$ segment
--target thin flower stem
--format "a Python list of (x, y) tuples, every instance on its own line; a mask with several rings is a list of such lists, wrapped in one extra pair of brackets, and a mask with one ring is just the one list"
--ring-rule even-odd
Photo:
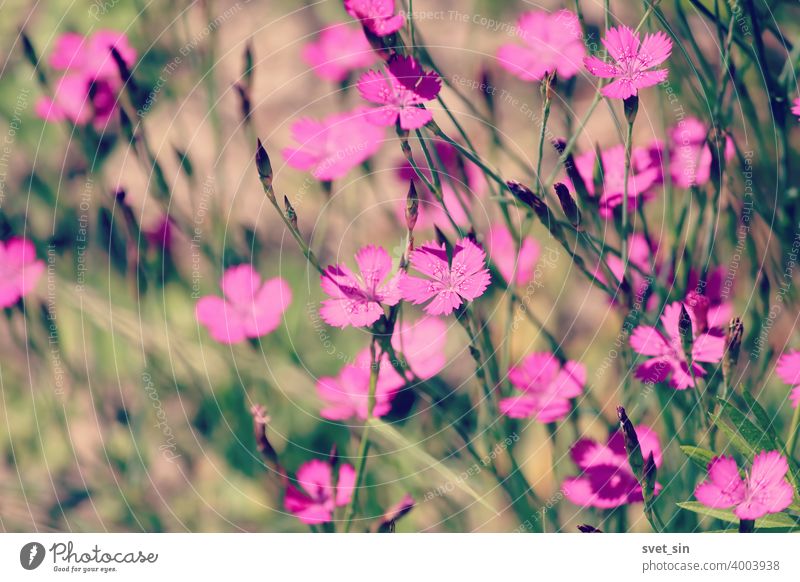
[(632, 137), (634, 120), (630, 119), (627, 124), (627, 130), (625, 144), (624, 176), (623, 187), (621, 230), (620, 234), (621, 240), (621, 257), (622, 269), (621, 278), (624, 279), (627, 273), (628, 255), (628, 242), (629, 220), (628, 212), (629, 204), (628, 196), (629, 188), (629, 180), (631, 169), (632, 145)]
[(786, 453), (790, 459), (794, 457), (794, 451), (798, 438), (798, 434), (800, 434), (800, 406), (797, 406), (794, 411), (791, 421), (787, 440)]

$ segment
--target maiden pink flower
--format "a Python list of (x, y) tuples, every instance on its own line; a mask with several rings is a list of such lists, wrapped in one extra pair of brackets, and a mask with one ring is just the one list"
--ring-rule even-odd
[(290, 287), (284, 279), (278, 277), (262, 281), (260, 276), (251, 265), (238, 265), (227, 269), (221, 279), (220, 284), (224, 297), (205, 296), (196, 303), (196, 320), (208, 328), (210, 334), (215, 340), (225, 344), (234, 344), (250, 338), (258, 338), (275, 330), (280, 323), (283, 314), (291, 303), (292, 295)]
[(799, 97), (794, 100), (793, 104), (792, 113), (796, 115), (800, 118), (800, 97)]
[[(649, 325), (641, 325), (635, 328), (630, 339), (630, 344), (635, 352), (651, 358), (636, 369), (636, 377), (645, 382), (652, 383), (665, 382), (668, 378), (670, 386), (677, 390), (682, 390), (696, 386), (682, 347), (679, 325), (681, 302), (673, 302), (665, 307), (660, 319), (664, 333)], [(715, 363), (721, 361), (724, 350), (725, 338), (698, 331), (699, 325), (692, 309), (686, 308), (692, 322), (693, 336), (692, 354), (693, 366), (694, 377), (704, 377), (706, 372), (700, 363)]]
[[(319, 415), (329, 420), (345, 420), (355, 417), (365, 421), (368, 416), (368, 398), (370, 382), (370, 357), (367, 350), (366, 359), (359, 357), (356, 363), (347, 365), (342, 369), (337, 377), (320, 377), (316, 386), (318, 394), (324, 405)], [(390, 411), (392, 399), (405, 381), (389, 366), (378, 365), (378, 381), (376, 387), (376, 401), (373, 413), (374, 417), (382, 417)]]
[(763, 451), (755, 456), (750, 472), (742, 480), (735, 459), (726, 456), (714, 457), (708, 467), (708, 479), (698, 485), (695, 491), (696, 498), (704, 505), (711, 508), (723, 509), (734, 507), (733, 512), (739, 519), (754, 520), (768, 514), (780, 512), (792, 504), (793, 496), (793, 488), (785, 479), (789, 468), (786, 459), (777, 451)]
[(371, 66), (376, 60), (376, 56), (361, 29), (355, 28), (342, 24), (336, 24), (322, 30), (317, 41), (307, 44), (302, 50), (302, 58), (320, 78), (335, 82), (344, 81), (352, 71), (362, 68)]
[[(447, 341), (447, 326), (441, 319), (433, 317), (423, 317), (415, 321), (403, 321), (396, 325), (391, 344), (398, 355), (403, 357), (405, 361), (400, 363), (401, 367), (408, 368), (416, 378), (426, 380), (435, 376), (443, 370), (447, 362), (444, 349)], [(381, 364), (389, 367), (396, 373), (390, 362), (386, 361)], [(388, 353), (384, 358), (388, 361)]]
[(329, 522), (333, 519), (333, 513), (336, 508), (348, 505), (351, 499), (355, 485), (356, 474), (353, 466), (349, 464), (340, 464), (336, 483), (333, 482), (333, 468), (331, 464), (322, 460), (314, 459), (302, 465), (297, 471), (295, 484), (288, 485), (285, 496), (284, 505), (287, 511), (293, 514), (305, 524), (317, 524)]
[(423, 103), (433, 100), (441, 90), (441, 80), (435, 71), (426, 72), (411, 56), (394, 55), (387, 64), (385, 73), (374, 70), (368, 71), (359, 79), (357, 86), (361, 96), (366, 100), (383, 106), (369, 110), (367, 115), (371, 122), (380, 126), (393, 126), (399, 119), (400, 127), (405, 130), (418, 129), (433, 119), (432, 112), (422, 107)]
[[(712, 159), (712, 152), (706, 140), (708, 133), (708, 127), (695, 117), (688, 117), (669, 130), (670, 144), (670, 172), (673, 183), (682, 188), (689, 188), (693, 186), (701, 186), (707, 183), (710, 178)], [(733, 142), (730, 138), (726, 138), (724, 156), (726, 160), (732, 159), (735, 154), (735, 147)]]
[(547, 423), (562, 419), (570, 412), (570, 399), (582, 394), (586, 379), (586, 370), (584, 365), (573, 361), (568, 361), (562, 366), (552, 353), (535, 353), (527, 356), (521, 365), (513, 366), (509, 372), (509, 381), (521, 391), (518, 395), (499, 401), (499, 408), (501, 413), (512, 418), (525, 418), (534, 417), (538, 422)]
[(800, 351), (793, 350), (784, 354), (779, 358), (776, 369), (777, 376), (785, 383), (794, 387), (790, 395), (790, 399), (794, 408), (800, 407)]
[(321, 277), (322, 290), (331, 298), (323, 301), (320, 313), (323, 320), (331, 326), (343, 328), (349, 326), (360, 327), (370, 325), (379, 319), (384, 313), (382, 305), (392, 306), (397, 304), (401, 298), (398, 288), (399, 273), (384, 282), (392, 267), (392, 262), (388, 253), (381, 247), (370, 245), (360, 249), (354, 258), (360, 270), (360, 275), (355, 274), (344, 264), (329, 266)]
[(462, 238), (454, 247), (451, 261), (444, 243), (440, 245), (431, 241), (412, 251), (409, 258), (410, 266), (422, 273), (426, 278), (404, 275), (398, 284), (403, 299), (416, 304), (422, 304), (431, 300), (423, 310), (430, 315), (446, 315), (457, 309), (465, 301), (472, 301), (483, 294), (490, 283), (491, 277), (485, 265), (486, 254), (482, 248), (468, 238)]
[(539, 244), (533, 237), (528, 236), (523, 238), (519, 251), (511, 233), (504, 224), (497, 223), (490, 228), (487, 238), (487, 243), (489, 250), (489, 254), (493, 262), (506, 282), (520, 286), (525, 286), (533, 279), (536, 265), (541, 251)]
[[(684, 301), (687, 307), (691, 309), (697, 321), (699, 331), (708, 331), (714, 335), (722, 335), (729, 324), (734, 312), (733, 304), (723, 295), (723, 287), (727, 285), (726, 278), (728, 273), (726, 267), (718, 267), (709, 271), (705, 281), (700, 281), (698, 272), (694, 268), (690, 270), (687, 287), (689, 290)], [(726, 293), (730, 294), (730, 287)]]
[[(641, 487), (630, 468), (624, 444), (624, 437), (621, 431), (617, 431), (608, 438), (607, 444), (603, 445), (591, 439), (581, 439), (571, 448), (571, 458), (582, 471), (581, 476), (564, 479), (563, 488), (565, 497), (578, 506), (608, 509), (632, 503), (641, 503), (643, 499)], [(649, 428), (641, 425), (634, 427), (645, 459), (652, 453), (656, 467), (661, 467), (662, 456), (657, 433)], [(660, 491), (661, 486), (657, 483), (655, 487), (656, 494)]]
[(398, 31), (403, 27), (405, 19), (402, 13), (395, 14), (395, 4), (394, 0), (344, 0), (344, 6), (347, 12), (352, 16), (360, 20), (364, 26), (377, 36), (386, 36)]
[(35, 288), (45, 269), (45, 262), (37, 259), (35, 247), (28, 239), (16, 237), (5, 241), (0, 241), (0, 308), (6, 308), (11, 307)]
[[(636, 298), (642, 299), (646, 293), (648, 287), (652, 284), (643, 273), (647, 273), (656, 278), (661, 268), (659, 259), (655, 256), (655, 270), (651, 264), (654, 252), (650, 247), (645, 236), (640, 233), (634, 233), (629, 236), (628, 247), (628, 254), (629, 266), (627, 270), (627, 275), (633, 293)], [(622, 279), (624, 271), (624, 265), (621, 257), (609, 253), (605, 258), (608, 267), (615, 279), (615, 286), (618, 286)], [(601, 282), (608, 284), (604, 271), (598, 264), (595, 275)], [(655, 304), (657, 297), (652, 296), (647, 306), (648, 308)]]
[(288, 165), (296, 169), (310, 171), (315, 178), (324, 181), (329, 181), (343, 177), (353, 168), (359, 165), (376, 153), (382, 143), (384, 131), (367, 120), (365, 108), (359, 108), (351, 112), (329, 116), (322, 120), (303, 118), (293, 123), (291, 127), (292, 137), (301, 146), (297, 148), (285, 148), (282, 153)]
[(597, 77), (616, 80), (603, 87), (600, 92), (608, 98), (626, 99), (637, 94), (639, 89), (655, 85), (665, 80), (668, 73), (667, 69), (650, 70), (669, 59), (672, 49), (672, 42), (665, 33), (660, 31), (654, 34), (646, 34), (642, 42), (638, 33), (625, 26), (609, 28), (602, 42), (614, 62), (608, 63), (594, 56), (585, 57), (584, 63), (588, 71)]
[(525, 45), (511, 44), (503, 44), (496, 54), (501, 66), (512, 74), (525, 81), (533, 81), (542, 80), (546, 74), (555, 71), (561, 79), (571, 78), (579, 71), (586, 52), (582, 39), (581, 26), (576, 14), (568, 10), (562, 10), (554, 13), (538, 10), (523, 13), (518, 20), (517, 35)]

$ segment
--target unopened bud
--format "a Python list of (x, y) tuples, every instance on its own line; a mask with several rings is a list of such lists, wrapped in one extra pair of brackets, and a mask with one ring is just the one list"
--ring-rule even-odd
[(412, 510), (415, 504), (413, 497), (409, 494), (405, 494), (401, 500), (386, 510), (378, 526), (378, 532), (390, 533), (394, 532), (396, 520), (397, 521)]
[(240, 106), (240, 111), (244, 125), (250, 125), (252, 110), (249, 88), (238, 82), (234, 84), (234, 88), (236, 91), (239, 98)]
[(584, 205), (589, 203), (594, 199), (589, 193), (583, 178), (575, 164), (573, 153), (566, 153), (566, 141), (560, 138), (552, 141), (552, 144), (562, 158), (563, 164), (568, 177), (579, 198)]
[(290, 223), (296, 232), (298, 229), (297, 215), (295, 210), (289, 201), (288, 197), (284, 195), (284, 202), (286, 215), (287, 219)]
[(628, 417), (624, 407), (620, 406), (617, 409), (618, 417), (623, 434), (625, 447), (629, 462), (634, 475), (641, 482), (643, 477), (644, 465), (644, 461), (637, 434), (633, 425)]
[(272, 169), (269, 157), (259, 138), (257, 141), (257, 148), (255, 158), (256, 165), (260, 180), (266, 191), (269, 190), (268, 195), (270, 195), (273, 177)]
[(744, 331), (744, 327), (740, 319), (737, 317), (732, 319), (726, 332), (725, 345), (725, 351), (722, 368), (723, 378), (726, 384), (729, 384), (732, 372), (738, 361)]
[(254, 432), (258, 449), (264, 458), (271, 463), (278, 466), (278, 461), (277, 454), (268, 439), (267, 432), (267, 426), (270, 420), (264, 405), (256, 404), (251, 407), (251, 415), (253, 416)]
[(415, 226), (418, 218), (419, 206), (419, 198), (413, 179), (409, 184), (409, 188), (407, 196), (405, 213), (406, 223), (409, 232), (413, 232)]
[(643, 491), (643, 496), (645, 500), (651, 498), (655, 490), (657, 471), (652, 450), (645, 461), (642, 487)]
[(561, 183), (557, 183), (554, 185), (555, 191), (567, 220), (575, 227), (579, 226), (582, 219), (581, 212), (566, 186)]
[(633, 124), (637, 115), (638, 111), (639, 103), (638, 95), (634, 95), (624, 100), (624, 111), (626, 120), (629, 124)]
[(557, 74), (555, 70), (554, 70), (544, 76), (541, 87), (543, 96), (546, 101), (551, 101), (554, 94), (555, 88), (557, 85)]
[(691, 366), (692, 349), (694, 341), (694, 333), (692, 320), (684, 304), (681, 302), (681, 309), (678, 322), (679, 326), (679, 332), (681, 343), (684, 353), (689, 361), (689, 365)]
[(582, 533), (603, 533), (602, 530), (598, 529), (591, 525), (587, 524), (582, 524), (577, 526), (577, 529)]

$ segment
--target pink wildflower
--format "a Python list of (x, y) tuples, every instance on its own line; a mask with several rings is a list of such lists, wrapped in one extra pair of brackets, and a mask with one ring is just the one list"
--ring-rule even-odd
[[(635, 328), (630, 339), (630, 346), (638, 353), (651, 358), (637, 368), (636, 375), (641, 381), (656, 383), (665, 381), (669, 378), (670, 385), (677, 390), (684, 390), (695, 385), (682, 346), (679, 325), (681, 302), (673, 302), (665, 307), (660, 320), (665, 334), (648, 325), (641, 325)], [(699, 331), (698, 323), (692, 309), (686, 309), (692, 321), (693, 335), (692, 353), (693, 365), (693, 373), (695, 377), (704, 377), (706, 372), (700, 363), (715, 363), (721, 361), (724, 350), (724, 338)]]
[(581, 394), (586, 378), (586, 370), (584, 365), (573, 361), (568, 361), (562, 366), (552, 353), (534, 353), (526, 357), (521, 365), (513, 366), (509, 372), (509, 380), (521, 393), (509, 398), (502, 399), (499, 404), (500, 412), (512, 418), (523, 418), (534, 417), (538, 422), (547, 423), (563, 419), (570, 411), (570, 399)]
[[(708, 129), (701, 121), (693, 117), (688, 117), (669, 130), (670, 142), (670, 172), (673, 183), (682, 188), (689, 188), (693, 186), (701, 186), (709, 181), (712, 161), (712, 152), (706, 140)], [(726, 138), (724, 156), (726, 160), (732, 159), (735, 154), (735, 147), (731, 138)]]
[(394, 55), (387, 65), (385, 74), (379, 71), (371, 70), (362, 75), (357, 84), (361, 96), (367, 101), (383, 105), (367, 112), (370, 122), (384, 127), (394, 125), (399, 119), (400, 127), (405, 130), (418, 129), (433, 119), (432, 113), (423, 107), (423, 103), (434, 99), (441, 90), (441, 80), (436, 72), (427, 72), (410, 56), (402, 56)]
[(723, 456), (714, 458), (708, 466), (708, 480), (699, 484), (695, 490), (695, 495), (702, 504), (708, 507), (722, 509), (734, 507), (733, 513), (741, 519), (754, 520), (771, 513), (778, 513), (791, 505), (793, 497), (793, 488), (785, 479), (789, 468), (786, 459), (777, 451), (763, 451), (755, 456), (751, 470), (742, 480), (736, 462), (733, 458)]
[(7, 308), (16, 304), (19, 299), (33, 291), (45, 269), (44, 261), (37, 259), (34, 245), (25, 238), (15, 237), (4, 242), (0, 240), (0, 308)]
[(445, 244), (439, 245), (431, 241), (412, 251), (409, 258), (411, 267), (421, 272), (427, 278), (422, 278), (406, 275), (399, 281), (399, 288), (404, 299), (415, 304), (421, 304), (433, 299), (423, 310), (430, 315), (446, 315), (460, 307), (464, 300), (471, 301), (482, 295), (490, 283), (491, 277), (485, 265), (486, 254), (482, 248), (466, 237), (456, 243), (450, 262)]
[[(631, 285), (631, 291), (638, 300), (643, 298), (648, 288), (652, 283), (643, 272), (657, 277), (660, 267), (660, 261), (655, 256), (655, 271), (651, 264), (654, 252), (650, 247), (645, 236), (640, 233), (634, 233), (629, 236), (628, 247), (628, 257), (629, 265), (627, 271), (628, 280)], [(615, 279), (615, 286), (618, 286), (622, 279), (624, 270), (622, 258), (613, 254), (608, 254), (605, 259), (608, 266)], [(608, 284), (604, 271), (598, 266), (595, 276), (603, 283)], [(648, 305), (648, 309), (657, 299), (654, 295)]]
[(285, 509), (293, 514), (305, 524), (318, 524), (331, 521), (336, 507), (346, 506), (351, 500), (355, 484), (356, 475), (353, 466), (349, 464), (340, 464), (337, 481), (333, 484), (333, 468), (331, 464), (322, 460), (314, 459), (302, 465), (298, 470), (296, 476), (296, 485), (292, 484), (287, 486), (284, 502)]
[(360, 68), (371, 66), (375, 62), (376, 57), (362, 30), (342, 24), (336, 24), (322, 30), (317, 41), (308, 44), (303, 48), (302, 55), (304, 61), (312, 67), (314, 71), (320, 78), (335, 82), (340, 82), (345, 80), (351, 72)]
[(794, 100), (793, 104), (792, 113), (796, 115), (800, 118), (800, 97), (799, 97)]
[(533, 279), (536, 265), (541, 251), (539, 244), (533, 237), (528, 236), (524, 238), (517, 254), (517, 247), (511, 233), (504, 224), (496, 223), (489, 231), (487, 238), (489, 255), (506, 282), (520, 286), (525, 286)]
[(364, 26), (377, 36), (386, 36), (395, 32), (403, 27), (405, 19), (402, 13), (395, 14), (395, 4), (394, 0), (345, 0), (344, 5), (347, 12), (352, 16), (360, 20)]
[(297, 169), (310, 171), (315, 178), (325, 181), (329, 181), (343, 177), (352, 169), (371, 157), (380, 147), (384, 134), (383, 130), (368, 122), (365, 108), (359, 108), (354, 111), (330, 116), (322, 120), (303, 118), (293, 123), (291, 129), (294, 140), (300, 144), (300, 148), (285, 148), (282, 152), (289, 166)]
[[(445, 367), (447, 360), (444, 352), (447, 339), (447, 325), (440, 319), (433, 317), (423, 317), (413, 322), (403, 321), (396, 325), (394, 334), (391, 342), (394, 350), (406, 360), (400, 363), (402, 367), (406, 367), (419, 379), (426, 380), (438, 374)], [(388, 361), (383, 365), (388, 365), (394, 370)]]
[(668, 59), (672, 50), (672, 41), (661, 31), (654, 34), (646, 34), (644, 40), (640, 42), (640, 35), (626, 26), (610, 28), (602, 42), (614, 62), (608, 63), (594, 56), (585, 57), (584, 63), (588, 71), (597, 77), (616, 80), (600, 89), (603, 95), (610, 98), (626, 99), (637, 94), (639, 89), (655, 85), (665, 80), (668, 73), (667, 69), (650, 70)]
[(227, 344), (237, 343), (249, 338), (261, 337), (275, 330), (281, 322), (281, 317), (291, 303), (292, 295), (290, 287), (284, 279), (277, 277), (262, 282), (261, 278), (251, 265), (238, 265), (227, 269), (221, 279), (220, 284), (224, 297), (205, 296), (196, 303), (196, 320), (208, 328), (210, 334), (217, 341)]
[(794, 386), (790, 395), (790, 399), (794, 408), (800, 407), (800, 351), (793, 350), (784, 354), (779, 358), (776, 369), (777, 376), (785, 383)]
[[(641, 487), (631, 470), (626, 453), (622, 431), (617, 431), (608, 438), (607, 444), (603, 445), (591, 439), (581, 439), (571, 448), (571, 458), (582, 471), (581, 476), (564, 479), (563, 488), (565, 497), (578, 506), (608, 509), (632, 503), (637, 503), (643, 500)], [(656, 432), (645, 426), (634, 427), (645, 459), (652, 453), (656, 467), (660, 467), (662, 460), (660, 445)], [(660, 491), (661, 486), (657, 483), (655, 487), (656, 494)]]
[[(355, 417), (365, 421), (368, 416), (368, 398), (370, 382), (370, 358), (367, 352), (366, 362), (361, 357), (357, 363), (347, 365), (342, 369), (337, 377), (321, 377), (318, 381), (316, 386), (319, 397), (325, 405), (319, 414), (324, 418), (331, 420), (345, 420)], [(391, 402), (397, 391), (403, 384), (403, 380), (390, 367), (378, 365), (378, 381), (376, 387), (376, 401), (373, 413), (374, 417), (382, 417), (391, 410)]]
[(371, 245), (360, 248), (355, 257), (361, 275), (354, 274), (344, 263), (328, 267), (325, 274), (321, 276), (321, 285), (323, 290), (330, 298), (323, 301), (320, 313), (323, 320), (331, 326), (343, 328), (349, 326), (359, 327), (371, 325), (385, 313), (381, 305), (395, 306), (400, 299), (398, 288), (399, 273), (384, 282), (392, 267), (391, 258), (383, 248)]
[(705, 281), (700, 281), (697, 271), (692, 269), (689, 274), (687, 288), (690, 289), (683, 302), (691, 309), (696, 318), (699, 331), (708, 331), (715, 335), (722, 335), (733, 317), (734, 305), (723, 296), (723, 288), (726, 284), (727, 271), (726, 267), (718, 267), (709, 271)]
[(517, 35), (525, 45), (511, 44), (503, 44), (496, 54), (501, 66), (514, 75), (525, 81), (541, 80), (546, 74), (556, 71), (560, 79), (572, 78), (579, 70), (586, 52), (581, 36), (581, 27), (577, 16), (569, 10), (564, 10), (554, 13), (538, 10), (523, 13), (518, 20)]

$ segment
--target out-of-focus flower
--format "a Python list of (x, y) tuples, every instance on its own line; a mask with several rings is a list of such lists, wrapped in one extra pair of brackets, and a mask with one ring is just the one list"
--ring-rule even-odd
[(520, 286), (527, 285), (534, 277), (535, 269), (541, 250), (537, 241), (532, 237), (528, 236), (524, 237), (517, 254), (517, 246), (511, 233), (504, 224), (497, 223), (490, 228), (487, 237), (487, 244), (491, 259), (506, 282)]
[(790, 395), (790, 399), (794, 408), (800, 407), (800, 351), (796, 350), (791, 350), (780, 357), (777, 364), (776, 373), (783, 382), (794, 387)]
[(517, 36), (523, 41), (524, 45), (510, 43), (502, 45), (497, 53), (497, 58), (501, 66), (512, 74), (525, 81), (535, 81), (542, 80), (546, 74), (556, 71), (560, 79), (572, 78), (580, 69), (586, 53), (583, 41), (580, 23), (576, 14), (568, 10), (562, 10), (552, 13), (541, 10), (524, 12), (519, 18), (517, 25)]
[(665, 33), (660, 31), (654, 34), (646, 34), (641, 42), (640, 35), (626, 26), (610, 28), (602, 42), (613, 60), (610, 64), (594, 56), (585, 57), (584, 62), (587, 70), (597, 77), (615, 80), (602, 88), (601, 93), (608, 98), (625, 99), (638, 94), (638, 90), (655, 85), (665, 80), (668, 73), (667, 69), (650, 70), (669, 59), (672, 49), (672, 42)]
[(695, 496), (702, 504), (708, 507), (722, 509), (734, 507), (733, 512), (739, 518), (745, 520), (754, 520), (771, 513), (778, 513), (791, 505), (793, 497), (793, 488), (785, 479), (789, 468), (786, 459), (777, 451), (763, 451), (755, 456), (751, 469), (743, 480), (740, 474), (736, 462), (732, 457), (721, 456), (713, 458), (708, 467), (708, 479), (697, 486)]
[[(715, 335), (722, 335), (733, 315), (733, 305), (730, 301), (726, 301), (726, 295), (730, 295), (730, 283), (726, 280), (727, 274), (727, 268), (722, 266), (709, 271), (705, 281), (700, 281), (698, 272), (694, 268), (690, 270), (687, 287), (690, 290), (684, 300), (687, 306), (693, 310), (700, 331), (708, 331)], [(726, 284), (728, 288), (723, 295)]]
[[(622, 431), (617, 431), (608, 438), (607, 444), (603, 445), (591, 439), (581, 439), (571, 448), (571, 456), (576, 465), (582, 470), (581, 476), (564, 479), (563, 490), (566, 498), (576, 505), (606, 509), (643, 501), (642, 489), (630, 467), (625, 447), (624, 437)], [(636, 433), (643, 457), (647, 459), (652, 453), (655, 466), (661, 467), (662, 457), (659, 441), (656, 432), (645, 426), (635, 426)], [(662, 486), (656, 482), (654, 491), (657, 495)]]
[(371, 245), (361, 248), (356, 254), (355, 259), (360, 271), (359, 275), (355, 274), (344, 264), (329, 266), (320, 278), (323, 291), (331, 298), (323, 301), (320, 313), (323, 320), (330, 325), (342, 328), (349, 326), (359, 327), (371, 325), (384, 314), (383, 305), (393, 306), (399, 302), (400, 298), (398, 287), (399, 273), (384, 282), (392, 267), (391, 257), (383, 248)]
[(306, 63), (312, 67), (314, 72), (323, 79), (336, 82), (340, 82), (346, 79), (351, 72), (358, 69), (371, 66), (377, 58), (364, 34), (363, 30), (343, 24), (335, 24), (324, 29), (320, 32), (319, 37), (316, 41), (305, 45), (302, 51), (302, 57)]
[(355, 484), (356, 474), (352, 464), (340, 464), (338, 472), (338, 477), (334, 486), (333, 479), (333, 464), (318, 459), (314, 459), (302, 465), (297, 471), (295, 483), (287, 486), (284, 502), (285, 509), (294, 515), (304, 523), (313, 525), (328, 522), (332, 520), (335, 508), (345, 506), (350, 502)]
[(163, 215), (155, 224), (148, 229), (144, 230), (143, 234), (150, 245), (158, 249), (163, 249), (165, 252), (170, 250), (173, 238), (173, 225), (169, 215)]
[(110, 30), (100, 30), (88, 37), (73, 33), (62, 34), (57, 40), (48, 62), (54, 69), (66, 71), (56, 84), (53, 97), (40, 97), (35, 106), (35, 112), (41, 118), (50, 122), (70, 121), (78, 125), (85, 125), (91, 122), (100, 129), (109, 121), (116, 109), (117, 95), (122, 85), (119, 69), (111, 53), (112, 47), (116, 48), (124, 62), (130, 66), (135, 62), (136, 53), (123, 33)]
[(4, 242), (0, 240), (0, 308), (12, 307), (21, 298), (31, 292), (35, 287), (45, 270), (45, 262), (36, 258), (36, 251), (33, 243), (24, 238), (16, 237)]
[(721, 361), (724, 351), (724, 338), (700, 331), (692, 310), (686, 310), (692, 323), (692, 334), (691, 351), (693, 368), (690, 372), (682, 341), (680, 327), (681, 302), (673, 302), (665, 307), (660, 319), (665, 333), (661, 332), (652, 326), (646, 325), (637, 326), (631, 335), (630, 344), (635, 352), (651, 358), (637, 368), (636, 377), (645, 382), (659, 383), (668, 380), (673, 389), (682, 390), (696, 386), (693, 377), (704, 377), (706, 372), (700, 363), (715, 363)]
[[(648, 277), (657, 277), (661, 267), (659, 259), (655, 257), (655, 269), (651, 264), (654, 252), (650, 247), (645, 236), (640, 233), (634, 233), (629, 236), (628, 245), (628, 258), (629, 266), (626, 274), (631, 284), (633, 294), (639, 299), (643, 298), (648, 288), (653, 282)], [(622, 258), (613, 254), (608, 254), (605, 259), (610, 271), (614, 275), (616, 286), (620, 285), (625, 270)], [(608, 284), (605, 274), (602, 269), (598, 266), (595, 276), (603, 283)], [(645, 308), (649, 308), (657, 299), (654, 295)]]
[[(336, 377), (320, 377), (316, 385), (317, 392), (324, 405), (320, 413), (322, 417), (331, 420), (345, 420), (355, 417), (365, 421), (368, 417), (368, 400), (370, 381), (370, 360), (368, 352), (365, 362), (361, 357), (356, 363), (346, 365)], [(374, 417), (382, 417), (391, 410), (391, 402), (397, 391), (403, 384), (403, 380), (389, 366), (378, 365), (378, 380), (376, 385)]]
[(800, 97), (799, 97), (795, 99), (793, 103), (793, 107), (791, 111), (800, 118)]
[(352, 16), (360, 20), (364, 26), (377, 36), (385, 36), (396, 32), (404, 26), (405, 19), (402, 13), (395, 14), (395, 4), (394, 0), (344, 0), (344, 5), (347, 12)]
[(433, 118), (432, 113), (420, 105), (434, 99), (441, 89), (441, 80), (435, 71), (425, 72), (413, 57), (394, 55), (386, 66), (386, 72), (371, 70), (362, 75), (357, 84), (358, 89), (362, 97), (369, 102), (381, 104), (381, 107), (371, 109), (367, 114), (370, 121), (378, 126), (392, 126), (399, 120), (400, 127), (405, 130), (419, 129)]
[(262, 281), (260, 276), (251, 265), (238, 265), (227, 269), (221, 279), (220, 284), (224, 298), (213, 296), (202, 297), (196, 304), (196, 317), (199, 322), (207, 327), (212, 337), (219, 342), (227, 344), (237, 343), (249, 338), (257, 338), (265, 335), (276, 329), (280, 323), (283, 314), (291, 303), (292, 297), (291, 289), (285, 280), (279, 277)]
[[(447, 339), (447, 326), (440, 318), (430, 317), (423, 317), (415, 321), (403, 321), (396, 325), (391, 343), (394, 350), (406, 360), (400, 363), (401, 367), (407, 367), (419, 379), (426, 380), (438, 374), (445, 367), (447, 360), (444, 352)], [(388, 359), (388, 353), (384, 356)], [(388, 365), (389, 361), (383, 364)]]
[(416, 304), (422, 304), (432, 300), (423, 309), (430, 315), (447, 315), (461, 306), (464, 301), (471, 301), (482, 295), (490, 283), (491, 277), (485, 265), (486, 254), (482, 248), (467, 238), (462, 238), (454, 247), (451, 262), (446, 247), (431, 241), (412, 251), (409, 258), (411, 267), (422, 273), (426, 278), (405, 275), (400, 279), (399, 286), (403, 299)]
[(509, 370), (509, 381), (520, 390), (520, 394), (500, 400), (499, 407), (501, 413), (512, 418), (523, 418), (534, 417), (538, 422), (547, 423), (562, 419), (569, 413), (570, 407), (569, 400), (581, 394), (586, 380), (586, 370), (584, 365), (573, 361), (568, 361), (562, 366), (552, 353), (534, 353), (527, 356), (520, 365), (514, 366)]
[[(673, 183), (682, 188), (689, 188), (693, 186), (701, 186), (707, 183), (710, 178), (710, 174), (712, 162), (712, 152), (706, 140), (708, 129), (698, 118), (688, 117), (669, 130), (670, 146), (670, 172)], [(726, 137), (724, 156), (726, 160), (732, 159), (735, 154), (735, 146), (730, 138)]]
[(292, 136), (300, 147), (296, 148), (285, 148), (282, 153), (288, 165), (299, 170), (310, 171), (315, 178), (324, 181), (329, 181), (343, 177), (352, 169), (371, 157), (381, 146), (384, 136), (384, 131), (367, 120), (367, 109), (359, 108), (351, 112), (329, 116), (321, 120), (303, 118), (293, 123), (291, 127)]

